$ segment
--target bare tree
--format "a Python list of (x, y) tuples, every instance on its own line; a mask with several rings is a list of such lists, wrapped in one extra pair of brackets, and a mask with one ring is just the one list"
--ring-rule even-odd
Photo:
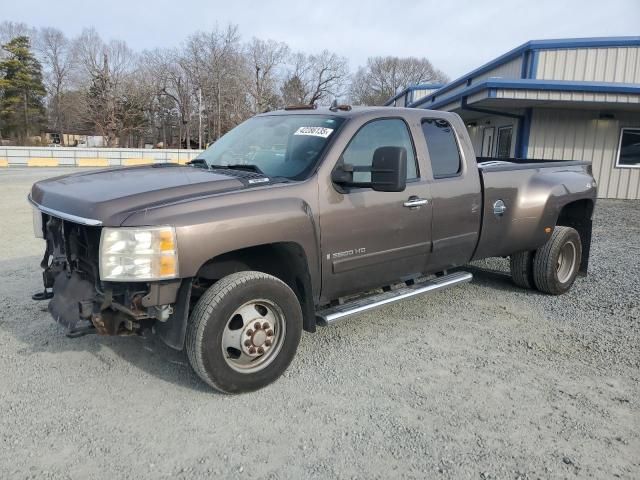
[(340, 57), (334, 53), (325, 50), (317, 55), (310, 55), (309, 60), (310, 66), (309, 70), (311, 91), (310, 104), (329, 100), (330, 97), (339, 97), (344, 94), (344, 90), (349, 76), (348, 63), (346, 58)]
[[(0, 24), (0, 45), (7, 43), (13, 39), (20, 36), (25, 36), (33, 40), (37, 35), (37, 30), (22, 22), (1, 21)], [(8, 53), (0, 48), (0, 59), (4, 58)]]
[(71, 70), (74, 64), (74, 56), (75, 50), (70, 42), (61, 31), (54, 28), (47, 27), (40, 29), (35, 46), (44, 67), (44, 81), (50, 100), (50, 115), (54, 129), (59, 132), (63, 130), (63, 97), (68, 88)]
[(237, 25), (228, 25), (223, 31), (217, 28), (211, 32), (200, 32), (193, 35), (188, 39), (185, 49), (183, 67), (189, 71), (203, 98), (203, 109), (208, 121), (208, 125), (214, 139), (218, 139), (225, 131), (234, 126), (245, 118), (244, 109), (247, 103), (246, 98), (246, 70)]
[(247, 60), (249, 71), (247, 77), (251, 79), (248, 83), (247, 88), (252, 101), (252, 107), (253, 113), (258, 113), (278, 107), (279, 102), (278, 93), (279, 73), (277, 70), (285, 61), (289, 53), (289, 48), (285, 43), (269, 40), (265, 41), (253, 37), (252, 41), (245, 46), (245, 56)]
[(158, 51), (153, 58), (154, 66), (154, 72), (158, 79), (157, 87), (159, 96), (164, 96), (172, 100), (175, 104), (179, 116), (178, 127), (179, 131), (178, 138), (178, 145), (182, 145), (183, 137), (187, 148), (191, 147), (191, 131), (192, 115), (194, 108), (194, 85), (193, 77), (185, 66), (186, 62), (181, 53), (175, 49), (171, 51)]
[(151, 123), (157, 130), (154, 143), (161, 143), (165, 148), (173, 144), (173, 129), (178, 128), (178, 144), (180, 144), (183, 123), (180, 119), (184, 117), (179, 102), (175, 102), (177, 97), (170, 73), (174, 66), (177, 53), (173, 51), (156, 49), (156, 50), (143, 52), (141, 60), (141, 69), (152, 94), (147, 115)]
[(25, 23), (0, 22), (0, 44), (18, 35), (27, 35), (34, 39), (37, 55), (44, 67), (50, 125), (58, 131), (95, 132), (104, 136), (111, 147), (119, 140), (124, 146), (147, 143), (192, 147), (197, 136), (199, 145), (220, 138), (225, 132), (252, 115), (291, 104), (329, 104), (332, 100), (349, 94), (353, 102), (359, 104), (381, 104), (407, 85), (435, 81), (446, 81), (446, 76), (424, 58), (373, 57), (351, 77), (346, 58), (326, 50), (319, 53), (291, 52), (285, 43), (254, 38), (243, 44), (237, 26), (232, 24), (193, 34), (178, 48), (135, 53), (122, 41), (104, 42), (94, 29), (85, 29), (77, 39), (69, 40), (59, 29), (43, 28), (38, 32)]
[(129, 81), (137, 69), (136, 56), (128, 47), (125, 42), (113, 40), (108, 43), (103, 42), (94, 29), (84, 30), (78, 41), (78, 57), (88, 81), (88, 88), (85, 89), (88, 119), (94, 124), (99, 133), (106, 138), (108, 146), (115, 146), (117, 140), (125, 131), (123, 120), (130, 112), (126, 112), (126, 108), (134, 108), (132, 103), (127, 101), (126, 89), (133, 84)]
[(350, 92), (352, 102), (357, 104), (372, 105), (382, 105), (386, 100), (394, 95), (401, 89), (413, 84), (432, 82), (444, 82), (448, 80), (445, 74), (434, 67), (428, 59), (411, 57), (403, 58), (388, 56), (386, 57), (372, 57), (368, 59), (366, 67), (360, 67), (353, 77)]
[(344, 92), (348, 80), (349, 72), (346, 58), (338, 56), (334, 53), (325, 50), (318, 54), (309, 55), (299, 52), (293, 54), (290, 60), (291, 66), (282, 88), (283, 97), (286, 103), (298, 103), (302, 104), (329, 103), (330, 99), (340, 97)]

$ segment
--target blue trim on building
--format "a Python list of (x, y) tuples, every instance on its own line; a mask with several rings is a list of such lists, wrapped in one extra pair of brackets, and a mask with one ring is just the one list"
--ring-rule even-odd
[[(535, 78), (538, 62), (538, 51), (552, 49), (593, 48), (640, 46), (640, 36), (631, 36), (629, 37), (604, 37), (586, 38), (566, 39), (532, 40), (517, 47), (444, 86), (437, 91), (413, 103), (408, 106), (417, 107), (431, 100), (435, 96), (439, 96), (456, 87), (466, 83), (469, 87), (471, 79), (523, 55), (523, 70), (527, 73), (526, 78)], [(530, 53), (531, 62), (530, 69), (525, 63), (527, 51)]]
[(416, 90), (429, 89), (438, 89), (442, 88), (445, 84), (437, 83), (429, 83), (425, 84), (419, 84), (407, 86), (407, 87), (389, 99), (384, 103), (384, 106), (388, 106), (398, 99), (407, 94)]
[(539, 57), (539, 50), (538, 52), (537, 50), (532, 52), (531, 68), (529, 74), (528, 78), (533, 79), (537, 78), (537, 74)]
[(530, 133), (532, 117), (533, 112), (532, 108), (526, 108), (523, 116), (519, 123), (516, 138), (516, 147), (515, 154), (516, 158), (527, 158)]
[(556, 39), (532, 40), (522, 45), (520, 48), (528, 46), (531, 49), (542, 49), (583, 48), (600, 47), (623, 46), (640, 46), (640, 36), (623, 36), (621, 37), (593, 37), (566, 39)]
[(492, 115), (501, 116), (509, 118), (521, 119), (524, 117), (518, 114), (506, 112), (497, 111), (489, 109), (469, 106), (467, 103), (467, 98), (466, 96), (461, 99), (461, 109), (464, 110), (470, 111)]
[(528, 70), (529, 61), (530, 53), (529, 51), (525, 51), (522, 55), (522, 60), (520, 78), (527, 78), (529, 73)]
[[(488, 90), (488, 98), (495, 98), (496, 89), (516, 89), (520, 90), (524, 89), (552, 91), (571, 91), (605, 93), (619, 93), (640, 94), (640, 85), (636, 84), (628, 84), (605, 82), (566, 81), (552, 80), (522, 79), (510, 79), (493, 78), (463, 89), (448, 96), (437, 99), (433, 97), (429, 105), (421, 108), (436, 109), (441, 106), (480, 91), (484, 90)], [(420, 102), (415, 102), (409, 107), (418, 107)]]
[(640, 84), (608, 82), (575, 81), (555, 80), (521, 79), (510, 79), (492, 78), (484, 82), (488, 88), (530, 89), (549, 90), (612, 93), (640, 93)]
[(446, 84), (440, 83), (424, 83), (422, 84), (417, 84), (408, 86), (407, 89), (412, 90), (430, 89), (443, 87)]

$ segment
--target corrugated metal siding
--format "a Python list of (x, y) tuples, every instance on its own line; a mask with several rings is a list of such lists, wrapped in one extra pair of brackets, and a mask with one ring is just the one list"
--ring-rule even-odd
[(598, 196), (602, 198), (640, 199), (640, 168), (615, 168), (621, 127), (640, 127), (640, 113), (616, 112), (614, 120), (598, 120), (598, 112), (545, 109), (536, 109), (533, 114), (527, 154), (528, 158), (579, 160), (592, 162), (594, 176), (598, 182)]
[(587, 92), (554, 91), (544, 90), (498, 89), (496, 92), (496, 98), (533, 100), (556, 101), (591, 102), (624, 103), (640, 104), (640, 95), (630, 94), (601, 93)]
[(479, 156), (481, 151), (482, 145), (483, 128), (479, 122), (476, 126), (466, 127), (471, 140), (474, 150), (476, 156)]
[(486, 99), (488, 97), (488, 93), (487, 89), (482, 91), (478, 92), (467, 97), (467, 103), (472, 104), (472, 103)]
[(538, 52), (538, 65), (534, 78), (548, 80), (591, 81), (627, 83), (640, 83), (640, 47), (616, 47), (614, 48), (591, 48), (573, 49), (543, 50)]
[[(449, 103), (438, 108), (438, 110), (447, 111), (451, 111), (461, 109), (461, 102), (460, 100), (456, 100), (456, 101)], [(428, 103), (426, 104), (425, 105), (428, 109)]]
[(418, 90), (414, 90), (413, 92), (413, 96), (410, 102), (414, 102), (436, 91), (438, 89), (420, 89)]
[(510, 78), (521, 78), (522, 58), (521, 56), (473, 78), (472, 84), (477, 84), (491, 77)]
[[(486, 72), (471, 79), (471, 85), (479, 83), (492, 77), (507, 78), (521, 78), (522, 57), (521, 56)], [(447, 97), (465, 89), (468, 87), (467, 82), (464, 82), (438, 96), (438, 99), (441, 98)]]
[(463, 90), (467, 88), (467, 86), (466, 82), (463, 82), (463, 83), (439, 95), (438, 94), (438, 98), (442, 97), (443, 99), (445, 96), (449, 96), (455, 93)]
[[(517, 58), (477, 76), (472, 78), (471, 85), (479, 83), (492, 77), (509, 78), (521, 78), (522, 57), (517, 57)], [(442, 94), (442, 96), (448, 96), (465, 89), (469, 85), (465, 82)]]

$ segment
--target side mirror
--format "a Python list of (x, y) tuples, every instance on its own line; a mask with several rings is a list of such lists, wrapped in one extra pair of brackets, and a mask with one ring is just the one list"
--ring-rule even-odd
[(407, 162), (407, 150), (402, 147), (388, 146), (376, 149), (374, 153), (371, 171), (371, 186), (373, 190), (384, 192), (400, 192), (406, 190)]
[[(400, 192), (405, 190), (406, 186), (407, 162), (407, 153), (404, 147), (387, 146), (376, 149), (374, 153), (371, 166), (357, 166), (349, 164), (338, 164), (331, 174), (332, 181), (339, 186), (347, 188), (351, 187), (358, 188), (370, 188), (376, 191), (387, 192)], [(353, 176), (354, 172), (366, 172), (371, 174), (371, 182), (353, 182)]]

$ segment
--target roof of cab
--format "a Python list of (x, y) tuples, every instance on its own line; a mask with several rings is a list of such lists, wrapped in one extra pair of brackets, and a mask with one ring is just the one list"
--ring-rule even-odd
[[(381, 106), (356, 106), (349, 110), (331, 110), (327, 107), (312, 108), (306, 109), (279, 110), (263, 113), (257, 116), (288, 115), (316, 115), (335, 116), (347, 118), (354, 118), (362, 116), (369, 116), (377, 114), (387, 117), (396, 114), (400, 114), (404, 116), (409, 116), (424, 115), (425, 111), (424, 109), (420, 112), (416, 114), (416, 109), (412, 108)], [(446, 112), (436, 111), (439, 115)]]

